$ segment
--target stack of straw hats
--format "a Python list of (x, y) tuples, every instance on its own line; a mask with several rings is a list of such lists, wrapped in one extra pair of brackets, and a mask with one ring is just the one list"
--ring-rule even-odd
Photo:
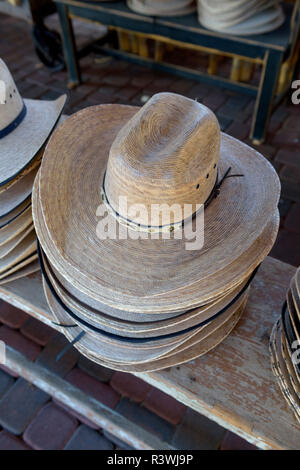
[(127, 4), (129, 8), (138, 13), (154, 16), (181, 16), (189, 14), (196, 10), (196, 4), (195, 0), (127, 0)]
[[(90, 107), (71, 116), (54, 132), (47, 146), (39, 173), (35, 180), (33, 194), (33, 216), (39, 243), (39, 252), (47, 300), (55, 318), (67, 338), (89, 359), (116, 370), (140, 372), (160, 369), (191, 360), (207, 352), (221, 342), (237, 324), (245, 306), (251, 282), (258, 266), (268, 254), (276, 238), (279, 220), (277, 207), (280, 190), (277, 174), (267, 160), (253, 149), (220, 131), (216, 117), (210, 110), (196, 101), (170, 92), (155, 95), (141, 108), (115, 104)], [(169, 218), (162, 217), (159, 204), (171, 209)]]
[(32, 220), (31, 203), (31, 196), (33, 183), (41, 161), (44, 145), (60, 116), (66, 97), (63, 96), (54, 101), (23, 100), (5, 63), (0, 58), (0, 285), (35, 271), (40, 268), (37, 260), (36, 239)]
[(236, 35), (246, 35), (261, 34), (269, 32), (281, 26), (284, 21), (284, 14), (279, 0), (203, 0), (198, 0), (198, 17), (201, 24), (207, 28), (216, 31)]
[(281, 316), (275, 324), (271, 334), (270, 343), (271, 361), (273, 372), (276, 377), (282, 393), (300, 424), (300, 267), (297, 271), (291, 281), (289, 289), (287, 293), (286, 300), (282, 308)]

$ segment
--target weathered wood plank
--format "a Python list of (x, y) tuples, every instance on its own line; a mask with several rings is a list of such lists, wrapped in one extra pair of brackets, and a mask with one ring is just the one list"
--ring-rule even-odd
[(282, 396), (271, 370), (268, 346), (269, 338), (273, 324), (280, 314), (281, 305), (285, 297), (285, 293), (291, 278), (296, 269), (269, 257), (263, 264), (254, 282), (246, 310), (236, 329), (222, 344), (206, 355), (188, 364), (157, 373), (143, 374), (144, 379), (174, 396), (198, 411), (215, 420), (220, 424), (231, 429), (262, 448), (300, 448), (300, 428)]
[(52, 314), (50, 311), (43, 291), (41, 274), (40, 271), (4, 285), (0, 287), (0, 298), (20, 309), (21, 309), (30, 315), (47, 324), (55, 328), (59, 329), (59, 327), (55, 327), (52, 322)]
[[(271, 258), (267, 258), (261, 267), (254, 281), (246, 311), (233, 333), (218, 347), (202, 357), (189, 363), (158, 372), (137, 375), (192, 408), (264, 449), (300, 449), (300, 428), (282, 396), (271, 370), (268, 346), (269, 336), (273, 325), (278, 316), (291, 278), (295, 271), (293, 267)], [(0, 297), (51, 325), (51, 315), (45, 301), (42, 289), (40, 274), (37, 273), (13, 282), (8, 285), (0, 287)]]

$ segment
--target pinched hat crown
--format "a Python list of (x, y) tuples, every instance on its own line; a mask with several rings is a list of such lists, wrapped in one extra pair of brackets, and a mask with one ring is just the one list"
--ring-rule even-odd
[[(220, 131), (218, 122), (214, 114), (207, 108), (196, 101), (173, 93), (160, 93), (153, 96), (128, 122), (120, 131), (116, 137), (111, 147), (103, 187), (106, 203), (121, 218), (128, 219), (128, 212), (124, 213), (120, 202), (120, 196), (127, 197), (127, 208), (133, 205), (140, 204), (146, 206), (148, 213), (153, 215), (153, 205), (168, 204), (168, 205), (179, 204), (183, 209), (185, 204), (205, 204), (216, 184), (220, 145)], [(149, 217), (143, 221), (143, 215), (139, 214), (138, 224), (147, 226), (151, 225)], [(182, 221), (182, 215), (173, 215), (170, 222), (175, 223)]]
[(23, 118), (25, 114), (25, 110), (23, 101), (18, 91), (14, 81), (6, 65), (2, 59), (0, 59), (0, 138), (3, 137), (13, 130)]

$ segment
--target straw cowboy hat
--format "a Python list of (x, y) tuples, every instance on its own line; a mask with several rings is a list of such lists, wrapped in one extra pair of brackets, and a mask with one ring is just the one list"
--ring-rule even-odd
[(196, 10), (196, 5), (194, 0), (131, 0), (127, 0), (127, 4), (129, 8), (138, 13), (155, 16), (180, 16), (190, 14)]
[(280, 27), (284, 20), (284, 14), (278, 0), (228, 0), (224, 1), (198, 0), (198, 14), (199, 22), (207, 28), (220, 32), (237, 35), (245, 35), (260, 34), (268, 32)]
[[(37, 258), (32, 258), (29, 263), (21, 263), (18, 266), (18, 270), (6, 275), (1, 281), (1, 285), (4, 285), (8, 283), (29, 275), (37, 272), (40, 268), (39, 262)], [(22, 264), (22, 268), (20, 265)]]
[[(29, 165), (22, 170), (17, 177), (2, 186), (0, 192), (0, 285), (4, 284), (10, 281), (18, 279), (28, 274), (35, 272), (39, 270), (39, 266), (37, 254), (36, 235), (33, 227), (31, 201), (31, 195), (33, 182), (42, 158), (43, 151), (41, 149)], [(64, 118), (61, 117), (59, 122)]]
[[(123, 325), (118, 328), (129, 331), (131, 322), (135, 322), (134, 331), (135, 335), (140, 329), (144, 332), (149, 329), (145, 323), (159, 320), (160, 324), (154, 328), (159, 330), (163, 329), (166, 324), (170, 328), (174, 322), (174, 327), (181, 326), (186, 323), (198, 323), (217, 313), (223, 302), (230, 302), (248, 281), (250, 275), (245, 279), (241, 277), (241, 269), (236, 270), (237, 283), (233, 287), (228, 289), (217, 296), (210, 296), (209, 303), (206, 296), (207, 302), (202, 306), (193, 309), (189, 309), (188, 315), (185, 315), (186, 310), (182, 311), (177, 311), (173, 305), (171, 313), (165, 313), (154, 311), (148, 312), (144, 314), (140, 312), (130, 312), (109, 306), (103, 304), (91, 297), (79, 291), (56, 270), (46, 258), (45, 263), (45, 269), (52, 284), (66, 305), (77, 311), (76, 315), (91, 322), (95, 321), (102, 324), (103, 328), (107, 327), (112, 328), (115, 324), (121, 320)], [(268, 225), (264, 232), (251, 249), (238, 260), (241, 265), (249, 258), (253, 258), (257, 264), (257, 256), (256, 251), (259, 250), (259, 259), (262, 260), (266, 253), (270, 248), (274, 241), (274, 235), (278, 228), (278, 214), (274, 218)], [(202, 284), (204, 290), (208, 282), (212, 285), (210, 292), (215, 285), (214, 279), (209, 278)], [(222, 273), (216, 273), (217, 278), (216, 282), (221, 282)], [(102, 323), (99, 315), (99, 310), (101, 313)], [(141, 322), (141, 326), (136, 324)]]
[[(194, 326), (195, 325), (205, 324), (213, 318), (217, 318), (221, 310), (234, 300), (242, 289), (249, 283), (249, 278), (240, 285), (221, 297), (209, 303), (202, 307), (196, 308), (183, 313), (155, 314), (136, 314), (120, 311), (115, 311), (119, 316), (112, 314), (106, 314), (100, 309), (96, 310), (75, 296), (59, 281), (46, 257), (42, 253), (42, 257), (45, 273), (52, 287), (66, 306), (74, 312), (76, 316), (83, 320), (89, 325), (99, 326), (103, 330), (127, 337), (150, 337), (180, 331)], [(85, 328), (83, 323), (83, 330)]]
[[(209, 109), (197, 102), (171, 92), (154, 95), (142, 108), (118, 105), (99, 105), (80, 111), (66, 120), (52, 135), (47, 145), (42, 163), (34, 183), (32, 199), (34, 223), (38, 238), (38, 254), (43, 277), (45, 295), (57, 325), (74, 346), (89, 359), (116, 370), (138, 372), (157, 370), (194, 359), (215, 347), (229, 335), (244, 311), (251, 283), (260, 264), (271, 249), (278, 231), (279, 219), (277, 206), (280, 190), (279, 180), (273, 168), (259, 153), (231, 137), (221, 133), (216, 117)], [(195, 227), (204, 238), (204, 244), (192, 250), (187, 249), (188, 234)], [(115, 236), (101, 236), (98, 231), (99, 220), (115, 227)], [(166, 221), (160, 210), (161, 204), (172, 209)], [(197, 227), (199, 214), (204, 216), (205, 225)], [(186, 215), (186, 205), (190, 210)]]
[[(221, 296), (243, 282), (268, 253), (275, 239), (278, 228), (277, 206), (280, 190), (279, 180), (273, 168), (264, 157), (246, 145), (220, 132), (216, 118), (206, 107), (197, 102), (176, 94), (162, 93), (155, 96), (140, 109), (131, 106), (111, 105), (100, 105), (83, 110), (68, 118), (53, 134), (47, 146), (33, 193), (33, 213), (36, 230), (43, 250), (52, 267), (74, 290), (77, 298), (91, 299), (100, 310), (109, 313), (114, 310), (147, 314), (181, 312), (198, 307)], [(118, 197), (126, 195), (128, 203), (143, 204), (146, 208), (158, 202), (183, 206), (188, 203), (195, 207), (199, 204), (205, 204), (204, 248), (190, 251), (186, 249), (186, 237), (178, 238), (182, 220), (175, 219), (162, 230), (169, 230), (170, 239), (164, 239), (159, 226), (149, 226), (146, 221), (129, 220), (117, 204)], [(158, 230), (157, 239), (99, 239), (96, 228), (98, 223), (97, 212), (99, 208), (107, 211), (107, 222), (116, 223), (118, 229), (125, 224), (130, 232)], [(193, 227), (195, 218), (184, 220), (184, 229)]]
[[(199, 356), (205, 353), (214, 347), (226, 337), (235, 326), (243, 311), (247, 298), (247, 291), (243, 297), (238, 300), (237, 305), (233, 305), (225, 314), (205, 325), (190, 333), (183, 338), (181, 336), (170, 344), (169, 339), (164, 339), (164, 344), (158, 346), (155, 341), (148, 342), (144, 345), (136, 342), (137, 338), (132, 338), (131, 341), (126, 343), (118, 341), (113, 342), (107, 338), (86, 334), (82, 335), (83, 332), (79, 325), (73, 325), (75, 328), (66, 328), (62, 330), (70, 341), (74, 342), (79, 351), (92, 360), (106, 366), (117, 370), (139, 372), (157, 370), (187, 361)], [(44, 286), (46, 297), (52, 312), (59, 325), (70, 324), (70, 319), (53, 294), (45, 282)], [(80, 341), (76, 341), (78, 334), (83, 336)]]
[[(287, 292), (285, 301), (282, 307), (281, 316), (274, 325), (270, 339), (270, 344), (271, 362), (272, 368), (284, 397), (294, 414), (300, 424), (300, 365), (297, 361), (298, 357), (295, 345), (300, 344), (300, 287), (299, 278), (300, 268), (298, 268), (296, 273), (290, 283), (290, 287)], [(296, 362), (294, 357), (296, 352)]]
[[(249, 290), (249, 282), (246, 283), (235, 298), (208, 321), (197, 324), (192, 327), (174, 332), (167, 331), (164, 335), (147, 337), (143, 336), (126, 336), (93, 328), (93, 324), (79, 322), (73, 312), (64, 304), (51, 283), (45, 270), (45, 257), (41, 256), (40, 261), (43, 275), (45, 295), (56, 323), (75, 347), (87, 357), (96, 362), (117, 370), (139, 372), (157, 370), (187, 361), (204, 354), (225, 339), (237, 323), (245, 307)], [(59, 354), (59, 358), (64, 353), (65, 349)]]
[(274, 326), (271, 335), (270, 340), (271, 366), (282, 394), (299, 424), (300, 422), (300, 401), (299, 396), (300, 392), (299, 383), (299, 374), (297, 375), (295, 368), (290, 356), (289, 347), (286, 340), (286, 336), (284, 334), (281, 320), (279, 319)]
[[(139, 322), (139, 315), (131, 315), (130, 320), (124, 322), (121, 311), (119, 317), (109, 317), (103, 313), (102, 308), (98, 311), (88, 307), (85, 303), (86, 298), (77, 299), (73, 294), (68, 293), (56, 279), (48, 260), (42, 254), (41, 264), (45, 282), (45, 293), (57, 324), (62, 326), (62, 330), (67, 337), (76, 343), (76, 347), (88, 357), (93, 349), (95, 357), (91, 359), (118, 370), (155, 370), (172, 365), (175, 359), (175, 363), (184, 362), (202, 354), (214, 347), (228, 335), (240, 317), (245, 306), (244, 300), (255, 272), (245, 281), (232, 291), (202, 308), (187, 311), (180, 314), (176, 313), (166, 316), (158, 314), (154, 315), (150, 314), (146, 315)], [(155, 354), (157, 354), (155, 361), (161, 359), (161, 355), (169, 354), (180, 346), (185, 348), (184, 355), (180, 354), (166, 360), (153, 363)], [(122, 359), (120, 352), (123, 347), (133, 348), (130, 354), (126, 354)], [(210, 332), (209, 348), (206, 344), (206, 336), (202, 334)], [(77, 342), (80, 334), (84, 334), (84, 338)], [(163, 347), (163, 351), (156, 348)], [(269, 239), (267, 233), (265, 240)], [(137, 363), (141, 364), (138, 369)]]
[(6, 184), (15, 178), (30, 164), (49, 136), (59, 118), (66, 100), (66, 94), (53, 101), (22, 99), (13, 79), (5, 63), (0, 58), (0, 187)]
[(38, 269), (36, 236), (33, 225), (31, 207), (31, 196), (33, 183), (42, 159), (45, 143), (53, 129), (58, 123), (66, 99), (65, 95), (52, 102), (33, 100), (23, 100), (5, 63), (0, 58), (0, 284), (19, 278)]

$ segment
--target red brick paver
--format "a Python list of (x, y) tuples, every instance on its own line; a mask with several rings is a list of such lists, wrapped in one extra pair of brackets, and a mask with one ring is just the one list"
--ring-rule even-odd
[(137, 425), (143, 428), (149, 432), (155, 435), (162, 441), (166, 442), (170, 442), (175, 431), (175, 427), (155, 414), (143, 407), (131, 401), (126, 398), (122, 398), (122, 400), (117, 404), (116, 411)]
[(225, 429), (207, 418), (190, 409), (189, 408), (179, 426), (177, 426), (172, 442), (175, 448), (183, 450), (216, 450), (220, 448), (220, 445), (225, 434)]
[(109, 382), (114, 373), (112, 370), (102, 366), (88, 359), (84, 356), (81, 355), (78, 362), (78, 367), (89, 375), (93, 377), (102, 382)]
[(144, 401), (148, 393), (151, 389), (151, 386), (142, 380), (136, 377), (131, 374), (120, 372), (115, 372), (110, 383), (111, 387), (122, 395), (128, 397), (133, 401), (140, 402)]
[(19, 435), (23, 433), (30, 422), (34, 417), (38, 411), (50, 398), (46, 393), (19, 377), (17, 380), (8, 390), (3, 396), (0, 401), (0, 425), (15, 435)]
[(67, 444), (64, 449), (67, 450), (113, 450), (114, 446), (111, 441), (110, 441), (98, 432), (89, 428), (88, 426), (82, 425), (77, 428), (77, 429)]
[(0, 322), (1, 322), (7, 326), (14, 329), (18, 329), (21, 328), (24, 323), (30, 318), (26, 313), (10, 304), (7, 303), (1, 300), (0, 301)]
[(0, 450), (9, 450), (13, 451), (20, 450), (30, 450), (30, 447), (27, 445), (20, 439), (3, 429), (0, 433)]
[(56, 334), (55, 330), (47, 325), (42, 323), (34, 318), (30, 318), (21, 328), (21, 332), (24, 336), (33, 341), (41, 346), (45, 346)]
[(183, 417), (186, 411), (186, 406), (176, 400), (163, 392), (157, 389), (153, 388), (148, 394), (144, 402), (144, 406), (167, 421), (175, 425), (179, 424)]
[[(4, 342), (5, 344), (10, 346), (18, 351), (29, 359), (33, 361), (36, 359), (41, 350), (40, 346), (26, 338), (18, 331), (12, 329), (5, 326), (0, 326), (0, 340)], [(6, 367), (0, 364), (0, 369), (6, 370), (14, 376), (17, 376)]]
[(225, 436), (221, 444), (220, 450), (257, 450), (257, 447), (249, 443), (237, 435), (231, 432), (227, 431)]
[(51, 403), (42, 408), (34, 419), (27, 428), (24, 434), (24, 441), (34, 449), (37, 450), (60, 450), (64, 447), (74, 432), (78, 425), (77, 420), (63, 411), (63, 410)]
[(75, 368), (67, 375), (66, 380), (68, 381), (73, 385), (92, 396), (102, 403), (110, 408), (115, 408), (120, 399), (119, 394), (108, 385), (97, 380), (82, 371), (78, 368)]
[[(102, 382), (87, 374), (78, 368), (76, 367), (67, 375), (66, 379), (73, 385), (77, 387), (89, 395), (93, 396), (94, 398), (98, 400), (105, 405), (111, 408), (115, 408), (120, 398), (118, 394), (108, 385)], [(81, 422), (93, 429), (98, 429), (98, 426), (94, 424), (91, 420), (82, 415), (76, 411), (56, 400), (55, 401), (56, 403), (70, 414), (75, 417)]]
[(46, 368), (52, 372), (58, 375), (63, 377), (73, 369), (77, 362), (79, 357), (78, 351), (73, 347), (68, 348), (59, 360), (56, 359), (58, 355), (69, 343), (63, 335), (56, 333), (54, 337), (50, 340), (37, 359), (37, 364), (41, 366)]
[(18, 351), (23, 354), (29, 359), (33, 361), (36, 359), (41, 350), (41, 347), (32, 341), (25, 337), (18, 331), (13, 330), (5, 326), (0, 326), (0, 340), (4, 341), (8, 345), (12, 347)]

